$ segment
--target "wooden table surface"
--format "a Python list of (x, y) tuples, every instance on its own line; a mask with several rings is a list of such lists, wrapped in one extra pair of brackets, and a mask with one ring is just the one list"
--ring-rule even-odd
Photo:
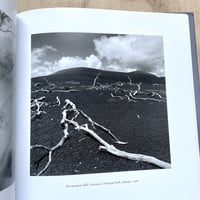
[(56, 7), (72, 7), (95, 8), (112, 9), (121, 10), (142, 11), (163, 12), (192, 12), (194, 13), (195, 21), (196, 37), (197, 43), (197, 48), (199, 68), (200, 70), (200, 0), (17, 0), (17, 11), (19, 12), (27, 10), (39, 8)]

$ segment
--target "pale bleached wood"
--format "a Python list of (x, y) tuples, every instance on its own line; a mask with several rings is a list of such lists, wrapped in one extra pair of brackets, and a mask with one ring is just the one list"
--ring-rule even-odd
[(200, 0), (18, 0), (17, 3), (17, 11), (19, 12), (32, 9), (52, 7), (74, 7), (93, 8), (114, 9), (123, 10), (142, 11), (165, 12), (194, 12), (195, 22), (196, 35), (198, 58), (199, 68), (200, 70)]

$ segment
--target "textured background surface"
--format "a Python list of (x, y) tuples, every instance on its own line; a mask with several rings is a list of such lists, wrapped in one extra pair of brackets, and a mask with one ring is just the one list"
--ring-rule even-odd
[(198, 0), (17, 0), (17, 8), (18, 12), (24, 11), (26, 10), (39, 8), (56, 7), (75, 7), (92, 8), (115, 9), (125, 10), (138, 11), (143, 11), (164, 12), (193, 12), (195, 17), (195, 21), (196, 35), (198, 55), (199, 65), (199, 69), (200, 67), (200, 1)]

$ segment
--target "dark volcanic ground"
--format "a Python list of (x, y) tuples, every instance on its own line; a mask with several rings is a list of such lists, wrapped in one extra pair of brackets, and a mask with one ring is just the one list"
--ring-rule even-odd
[[(140, 72), (124, 73), (110, 72), (91, 69), (78, 68), (63, 71), (54, 75), (32, 79), (32, 99), (36, 99), (45, 95), (44, 103), (39, 110), (46, 111), (39, 116), (34, 117), (31, 121), (31, 145), (44, 145), (47, 147), (52, 147), (56, 145), (63, 136), (63, 130), (60, 124), (62, 117), (62, 109), (65, 99), (68, 99), (95, 121), (107, 128), (121, 140), (129, 144), (115, 144), (113, 139), (105, 132), (96, 128), (95, 132), (104, 139), (119, 149), (132, 153), (138, 153), (153, 156), (157, 158), (170, 163), (170, 155), (167, 112), (165, 84), (164, 78), (158, 78), (154, 76)], [(144, 162), (138, 162), (120, 158), (103, 151), (99, 150), (100, 143), (83, 131), (79, 131), (70, 126), (69, 131), (70, 135), (63, 145), (53, 152), (51, 161), (48, 168), (40, 175), (60, 175), (83, 174), (122, 171), (152, 169), (158, 169), (158, 167)], [(48, 161), (48, 150), (40, 148), (33, 148), (31, 151), (31, 158), (30, 171), (31, 175), (37, 175), (45, 166)], [(80, 124), (89, 123), (88, 121), (81, 118), (76, 120)], [(61, 103), (58, 107), (55, 97), (59, 97)], [(32, 117), (37, 107), (32, 107)], [(133, 96), (135, 91), (139, 91)]]

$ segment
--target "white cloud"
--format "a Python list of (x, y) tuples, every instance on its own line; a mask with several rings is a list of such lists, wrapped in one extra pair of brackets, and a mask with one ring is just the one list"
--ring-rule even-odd
[(95, 68), (99, 69), (102, 67), (102, 63), (100, 59), (97, 56), (93, 55), (93, 54), (85, 58), (82, 58), (78, 56), (72, 57), (66, 56), (68, 57), (61, 57), (59, 60), (52, 62), (45, 61), (45, 57), (48, 52), (51, 51), (57, 51), (53, 47), (45, 46), (44, 47), (35, 49), (33, 49), (32, 54), (32, 77), (42, 76), (49, 75), (58, 71), (70, 68), (83, 67)]
[(102, 63), (100, 59), (96, 56), (92, 54), (92, 55), (88, 56), (90, 57), (82, 58), (77, 56), (73, 57), (63, 57), (59, 60), (53, 63), (52, 64), (52, 73), (54, 73), (54, 72), (70, 68), (85, 67), (91, 68), (95, 68), (100, 69), (102, 67)]
[(90, 54), (90, 56), (83, 59), (83, 58), (77, 56), (75, 57), (63, 57), (58, 61), (54, 63), (54, 68), (56, 69), (54, 69), (55, 71), (60, 69), (64, 69), (74, 67), (89, 67), (100, 68), (102, 63), (101, 64), (101, 60), (96, 56), (92, 54), (91, 56)]
[(100, 58), (105, 60), (109, 65), (114, 61), (116, 61), (120, 67), (119, 71), (127, 71), (127, 69), (132, 70), (142, 70), (148, 72), (154, 73), (158, 75), (164, 75), (163, 46), (162, 41), (162, 37), (152, 36), (139, 36), (128, 35), (124, 36), (116, 36), (108, 37), (104, 36), (99, 39), (94, 39), (95, 49), (97, 54)]
[(46, 45), (46, 46), (41, 47), (43, 48), (36, 48), (32, 50), (32, 56), (31, 61), (32, 67), (37, 66), (43, 62), (45, 57), (48, 53), (48, 52), (53, 51), (55, 51), (56, 53), (57, 50), (51, 46)]
[(52, 64), (51, 62), (46, 61), (46, 56), (47, 56), (49, 52), (55, 52), (58, 50), (50, 46), (47, 45), (40, 48), (36, 48), (32, 50), (31, 59), (31, 72), (33, 77), (40, 76), (48, 75), (51, 74), (51, 70)]

